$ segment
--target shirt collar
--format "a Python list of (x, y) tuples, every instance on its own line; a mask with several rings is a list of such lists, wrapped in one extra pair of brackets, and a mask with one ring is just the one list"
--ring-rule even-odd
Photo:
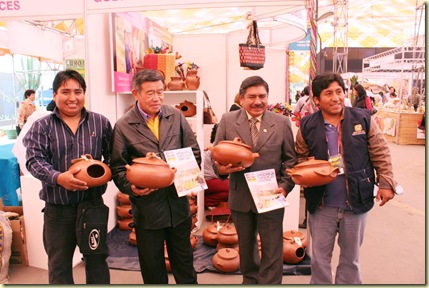
[(248, 119), (249, 121), (251, 118), (255, 118), (258, 119), (259, 123), (260, 121), (261, 123), (262, 115), (258, 116), (259, 117), (254, 117), (250, 115), (247, 111), (248, 110), (245, 111)]
[[(146, 113), (142, 110), (138, 104), (138, 101), (136, 104), (138, 110), (140, 114), (146, 122), (147, 122), (150, 117), (151, 119), (151, 116)], [(161, 108), (159, 113), (158, 114), (159, 117), (163, 116), (162, 115), (162, 108)]]

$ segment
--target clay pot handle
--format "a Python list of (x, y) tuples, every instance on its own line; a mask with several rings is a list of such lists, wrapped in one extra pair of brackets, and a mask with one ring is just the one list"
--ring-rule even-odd
[(177, 172), (177, 168), (173, 167), (170, 168), (174, 171), (175, 174)]
[(131, 166), (127, 164), (125, 166), (126, 170), (131, 170)]
[(252, 153), (253, 157), (253, 158), (257, 158), (260, 157), (259, 153)]
[(77, 163), (78, 162), (84, 160), (88, 161), (93, 160), (93, 157), (89, 154), (85, 154), (83, 155), (79, 158), (73, 159), (71, 160), (71, 164)]

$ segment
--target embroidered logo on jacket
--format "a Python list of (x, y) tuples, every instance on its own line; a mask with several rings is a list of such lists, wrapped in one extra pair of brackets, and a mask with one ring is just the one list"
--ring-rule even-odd
[(365, 132), (362, 128), (362, 125), (360, 124), (356, 124), (354, 127), (354, 133), (353, 131), (352, 136), (358, 135), (365, 134)]

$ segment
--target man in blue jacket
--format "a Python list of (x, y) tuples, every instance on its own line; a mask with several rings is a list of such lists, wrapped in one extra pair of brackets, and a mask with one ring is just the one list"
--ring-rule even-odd
[[(315, 103), (320, 107), (318, 111), (302, 119), (296, 138), (296, 151), (299, 163), (310, 157), (321, 160), (328, 160), (335, 166), (340, 167), (340, 173), (334, 181), (324, 186), (310, 187), (304, 187), (304, 194), (306, 201), (306, 209), (309, 213), (308, 220), (312, 242), (311, 284), (360, 284), (361, 280), (359, 264), (359, 251), (363, 241), (368, 211), (374, 206), (374, 197), (382, 206), (394, 197), (396, 184), (393, 176), (390, 152), (383, 134), (371, 116), (369, 110), (349, 107), (344, 107), (345, 89), (345, 83), (339, 74), (317, 75), (312, 84), (312, 90)], [(337, 233), (340, 250), (339, 263), (333, 280), (331, 268), (331, 259)], [(378, 184), (379, 190), (374, 190), (374, 184)]]

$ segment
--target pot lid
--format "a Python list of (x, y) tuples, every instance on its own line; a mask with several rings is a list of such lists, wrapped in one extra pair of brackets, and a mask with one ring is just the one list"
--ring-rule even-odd
[(216, 234), (218, 233), (218, 225), (216, 223), (212, 223), (214, 224), (209, 225), (206, 229), (208, 232)]
[(327, 165), (331, 166), (331, 164), (329, 161), (325, 160), (317, 160), (313, 158), (315, 157), (309, 157), (309, 160), (302, 162), (294, 166), (294, 168), (299, 168), (314, 167), (327, 166)]
[(219, 232), (220, 233), (224, 235), (230, 236), (232, 235), (236, 235), (237, 233), (235, 227), (231, 225), (226, 225), (220, 229)]
[(235, 137), (233, 141), (229, 140), (220, 141), (217, 145), (222, 144), (230, 144), (240, 146), (244, 148), (246, 148), (250, 150), (251, 148), (250, 146), (244, 143), (243, 144), (241, 138), (237, 137), (236, 138)]
[(291, 231), (287, 231), (283, 233), (283, 238), (288, 239), (293, 239), (295, 237), (299, 237), (302, 241), (305, 237), (305, 236), (302, 232), (293, 230), (289, 230)]
[(133, 163), (142, 164), (155, 165), (164, 166), (168, 166), (169, 168), (169, 164), (164, 161), (153, 152), (148, 152), (146, 155), (146, 157), (142, 157), (136, 158), (132, 160)]
[(238, 253), (235, 249), (229, 248), (220, 248), (217, 253), (220, 258), (227, 260), (231, 260), (237, 257), (238, 257)]

